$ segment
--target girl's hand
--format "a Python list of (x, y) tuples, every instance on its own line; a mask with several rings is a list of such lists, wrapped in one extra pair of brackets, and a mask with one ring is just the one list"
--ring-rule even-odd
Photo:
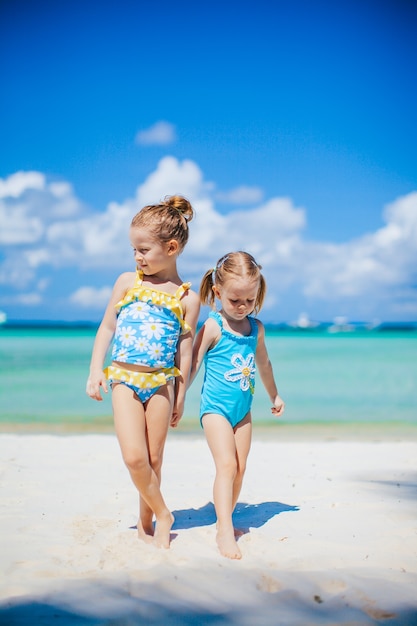
[(104, 392), (108, 394), (107, 379), (102, 371), (99, 375), (90, 375), (87, 381), (86, 388), (86, 392), (89, 397), (98, 401), (102, 401), (103, 399), (101, 395), (100, 388), (102, 387)]
[(274, 400), (273, 405), (274, 405), (271, 409), (272, 414), (276, 415), (277, 416), (281, 416), (284, 412), (285, 408), (285, 404), (281, 397), (277, 395)]
[(173, 408), (172, 414), (170, 422), (170, 426), (173, 428), (176, 428), (182, 416), (184, 408), (184, 402), (180, 405), (176, 402)]

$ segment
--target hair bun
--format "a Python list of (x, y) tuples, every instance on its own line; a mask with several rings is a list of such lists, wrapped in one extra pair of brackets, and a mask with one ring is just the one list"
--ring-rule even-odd
[(174, 209), (180, 213), (184, 218), (187, 222), (192, 220), (194, 215), (194, 211), (191, 204), (185, 197), (178, 195), (174, 195), (172, 196), (166, 196), (164, 200), (164, 204), (168, 207)]

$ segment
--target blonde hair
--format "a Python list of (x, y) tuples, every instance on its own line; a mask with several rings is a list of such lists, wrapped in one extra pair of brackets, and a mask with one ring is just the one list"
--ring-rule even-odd
[(240, 251), (229, 253), (220, 258), (217, 263), (215, 268), (208, 270), (203, 277), (200, 286), (199, 294), (202, 303), (214, 307), (215, 301), (215, 295), (213, 291), (213, 286), (223, 286), (229, 278), (234, 277), (253, 279), (259, 279), (259, 287), (254, 308), (255, 315), (259, 312), (265, 299), (266, 291), (266, 282), (261, 272), (262, 266), (257, 263), (252, 255), (246, 252)]
[(182, 196), (176, 195), (171, 196), (166, 196), (164, 200), (160, 203), (143, 207), (133, 218), (131, 222), (131, 227), (139, 227), (146, 228), (152, 231), (161, 242), (166, 243), (173, 239), (178, 241), (180, 253), (187, 243), (189, 234), (188, 222), (192, 220), (194, 216), (194, 211), (190, 202)]

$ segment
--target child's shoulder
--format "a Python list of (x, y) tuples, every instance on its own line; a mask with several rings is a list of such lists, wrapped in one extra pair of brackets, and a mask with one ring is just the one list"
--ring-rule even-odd
[(205, 323), (208, 324), (213, 325), (213, 327), (219, 327), (223, 328), (223, 317), (219, 311), (215, 310), (211, 310), (208, 315), (207, 319)]
[(256, 317), (251, 316), (251, 318), (253, 321), (253, 322), (257, 327), (258, 332), (258, 336), (261, 335), (263, 336), (265, 332), (265, 328), (263, 323)]
[(114, 284), (113, 293), (124, 294), (128, 291), (134, 286), (136, 278), (136, 272), (125, 272), (119, 275)]
[(203, 327), (206, 333), (211, 333), (214, 335), (220, 334), (222, 327), (222, 322), (221, 317), (218, 312), (214, 311), (210, 311), (208, 317), (204, 322)]
[(121, 273), (116, 280), (116, 284), (129, 287), (133, 285), (135, 281), (137, 276), (136, 272), (131, 271), (128, 271)]
[(184, 294), (181, 300), (182, 305), (184, 313), (188, 319), (193, 320), (194, 328), (197, 324), (198, 317), (200, 310), (200, 299), (197, 293), (190, 289), (188, 289)]
[[(189, 302), (191, 303), (200, 304), (200, 299), (198, 293), (193, 290), (189, 287), (188, 287), (184, 293), (184, 294), (183, 298)], [(190, 283), (183, 283), (186, 285), (190, 285)]]
[(214, 347), (219, 340), (223, 331), (221, 326), (214, 316), (210, 313), (204, 323), (201, 327), (199, 333), (201, 338), (202, 336), (209, 350)]

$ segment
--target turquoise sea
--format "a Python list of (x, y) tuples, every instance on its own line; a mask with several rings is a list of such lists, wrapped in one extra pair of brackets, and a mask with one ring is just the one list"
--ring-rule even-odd
[[(286, 412), (278, 425), (346, 425), (387, 424), (417, 428), (417, 330), (412, 328), (372, 330), (357, 329), (346, 332), (331, 332), (325, 327), (315, 330), (299, 330), (271, 327), (267, 329), (267, 344), (280, 392), (286, 403)], [(110, 393), (101, 404), (92, 400), (84, 392), (95, 331), (95, 327), (65, 326), (9, 326), (5, 324), (0, 327), (0, 428), (1, 432), (20, 431), (103, 432), (112, 428)], [(189, 391), (180, 431), (199, 431), (198, 410), (202, 371), (199, 376)], [(270, 413), (270, 404), (261, 383), (257, 380), (253, 408), (254, 425), (267, 427), (278, 423)]]

